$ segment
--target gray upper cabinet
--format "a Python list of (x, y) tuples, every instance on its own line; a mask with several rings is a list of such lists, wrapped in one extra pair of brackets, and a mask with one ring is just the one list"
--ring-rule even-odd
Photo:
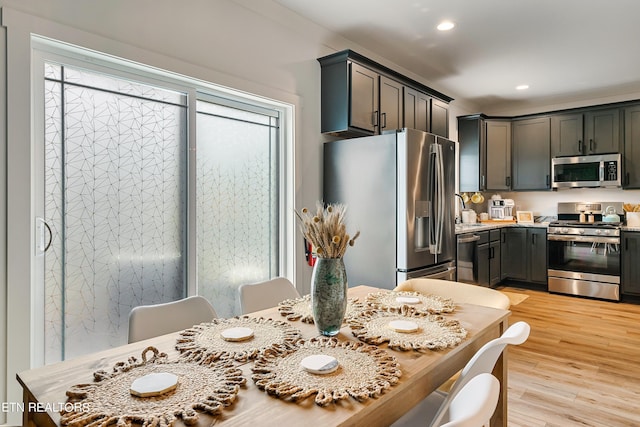
[(640, 105), (628, 107), (624, 109), (624, 162), (625, 172), (623, 184), (625, 188), (633, 189), (640, 188)]
[(403, 127), (416, 129), (428, 132), (430, 131), (430, 109), (431, 99), (428, 95), (416, 90), (405, 86), (403, 89), (404, 91), (404, 123)]
[(582, 155), (584, 146), (583, 127), (583, 114), (567, 114), (565, 115), (555, 115), (551, 117), (551, 156), (554, 157)]
[(375, 72), (358, 64), (352, 63), (349, 66), (349, 70), (351, 85), (350, 95), (349, 126), (357, 128), (374, 133), (377, 129), (378, 125), (378, 109), (379, 111), (378, 83), (379, 75)]
[(403, 119), (403, 84), (384, 76), (380, 76), (380, 117), (379, 119), (380, 133), (389, 130), (395, 130), (402, 127)]
[(517, 191), (528, 190), (547, 190), (551, 188), (550, 163), (550, 117), (540, 117), (530, 119), (516, 120), (512, 122), (513, 131), (512, 140), (513, 157), (512, 161), (513, 183), (512, 188)]
[(377, 134), (405, 127), (415, 128), (448, 137), (448, 103), (453, 99), (350, 50), (346, 50), (318, 59), (321, 67), (321, 133), (328, 133), (344, 138)]
[(486, 173), (485, 167), (486, 163), (483, 160), (485, 156), (485, 120), (483, 115), (475, 115), (471, 116), (464, 116), (458, 117), (459, 166), (459, 192), (473, 192), (482, 190), (482, 180)]
[(448, 130), (449, 112), (449, 104), (436, 99), (432, 99), (431, 106), (431, 132), (438, 135), (448, 138), (449, 134)]
[(487, 147), (486, 164), (486, 190), (511, 190), (511, 121), (501, 120), (486, 120), (486, 143)]
[(612, 109), (596, 109), (582, 113), (554, 115), (551, 118), (551, 157), (598, 154), (617, 153), (620, 149), (620, 112), (618, 108)]
[(489, 119), (482, 115), (458, 116), (458, 133), (460, 164), (460, 176), (459, 183), (461, 192), (480, 191), (492, 191), (509, 190), (511, 186), (511, 120), (503, 120)]
[(588, 154), (597, 154), (616, 153), (620, 152), (620, 110), (616, 108), (605, 110), (593, 110), (585, 114), (585, 148)]

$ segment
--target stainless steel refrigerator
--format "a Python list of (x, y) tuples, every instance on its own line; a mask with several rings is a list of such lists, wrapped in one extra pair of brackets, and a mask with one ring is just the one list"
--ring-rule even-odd
[(343, 203), (347, 205), (346, 217), (349, 231), (361, 230), (361, 235), (347, 251), (344, 258), (350, 287), (362, 284), (391, 289), (408, 278), (429, 277), (455, 280), (455, 226), (454, 222), (455, 143), (435, 135), (412, 129), (404, 129), (393, 133), (324, 143), (323, 197), (325, 203)]

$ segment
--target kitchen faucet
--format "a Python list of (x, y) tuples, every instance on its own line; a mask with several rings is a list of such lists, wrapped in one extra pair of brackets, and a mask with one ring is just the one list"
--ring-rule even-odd
[[(462, 203), (462, 210), (461, 209), (460, 211), (460, 215), (462, 211), (467, 208), (466, 207), (464, 200), (460, 194), (455, 193), (454, 195), (458, 198), (459, 198), (461, 203)], [(455, 223), (459, 223), (461, 222), (461, 218), (458, 214), (455, 219)]]

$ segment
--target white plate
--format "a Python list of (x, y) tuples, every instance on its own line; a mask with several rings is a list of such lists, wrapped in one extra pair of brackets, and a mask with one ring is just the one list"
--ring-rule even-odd
[(130, 393), (135, 396), (142, 397), (149, 397), (158, 396), (176, 388), (178, 383), (178, 377), (170, 373), (163, 372), (159, 373), (152, 373), (138, 378), (134, 380), (130, 387)]
[(421, 300), (419, 298), (415, 297), (410, 297), (400, 296), (395, 298), (398, 303), (405, 304), (417, 304), (421, 302)]
[(304, 357), (300, 363), (303, 369), (310, 373), (323, 375), (331, 373), (337, 370), (339, 366), (338, 360), (332, 356), (321, 354)]
[(402, 320), (393, 320), (388, 323), (388, 326), (395, 331), (401, 333), (412, 333), (418, 331), (419, 327), (417, 323), (412, 321)]
[(244, 341), (249, 339), (254, 336), (254, 332), (251, 328), (245, 327), (234, 327), (223, 330), (220, 334), (224, 340), (233, 342), (240, 341)]

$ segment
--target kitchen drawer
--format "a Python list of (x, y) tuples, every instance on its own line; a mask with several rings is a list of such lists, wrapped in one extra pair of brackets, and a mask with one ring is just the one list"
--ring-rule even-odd
[(488, 243), (490, 240), (490, 235), (489, 231), (482, 231), (480, 232), (474, 233), (480, 236), (480, 240), (478, 242), (479, 245)]
[(493, 230), (489, 230), (489, 239), (491, 242), (496, 241), (500, 241), (501, 239), (501, 233), (500, 229), (491, 229)]

